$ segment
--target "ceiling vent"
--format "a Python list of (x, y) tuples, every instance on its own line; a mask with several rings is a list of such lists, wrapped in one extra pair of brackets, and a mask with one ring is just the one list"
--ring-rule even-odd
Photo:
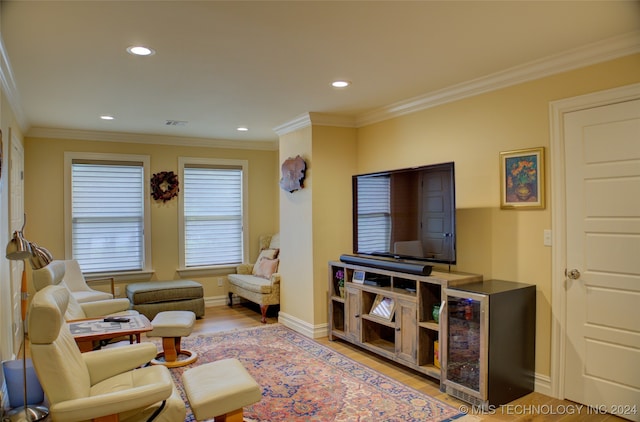
[(171, 120), (166, 120), (165, 123), (166, 126), (186, 126), (188, 122), (187, 121)]

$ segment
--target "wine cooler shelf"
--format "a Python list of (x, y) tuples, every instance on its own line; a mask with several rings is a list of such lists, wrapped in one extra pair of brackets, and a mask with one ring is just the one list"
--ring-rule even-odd
[(481, 275), (440, 272), (435, 270), (428, 276), (417, 275), (362, 266), (340, 262), (329, 262), (329, 340), (342, 339), (416, 370), (436, 379), (441, 379), (440, 337), (442, 321), (441, 316), (445, 288), (481, 281)]

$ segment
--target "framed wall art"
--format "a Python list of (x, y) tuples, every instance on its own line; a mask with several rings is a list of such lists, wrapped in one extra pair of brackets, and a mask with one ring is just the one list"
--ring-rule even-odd
[(545, 209), (544, 174), (544, 147), (502, 152), (500, 154), (501, 209)]

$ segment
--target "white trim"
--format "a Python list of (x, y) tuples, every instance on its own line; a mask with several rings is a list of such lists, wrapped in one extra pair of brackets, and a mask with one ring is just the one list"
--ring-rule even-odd
[[(600, 41), (558, 54), (531, 62), (475, 79), (407, 99), (358, 115), (348, 127), (362, 127), (400, 116), (413, 113), (430, 108), (537, 79), (633, 54), (640, 52), (640, 31), (635, 31), (623, 35)], [(280, 135), (314, 124), (325, 125), (344, 126), (344, 124), (333, 124), (329, 121), (322, 123), (314, 121), (313, 115), (328, 116), (317, 113), (308, 113), (297, 117), (286, 123), (275, 128), (275, 132)], [(343, 116), (333, 116), (334, 119), (349, 119)]]
[[(629, 33), (597, 42), (483, 77), (411, 98), (355, 116), (356, 118), (333, 116), (337, 121), (337, 126), (360, 127), (443, 104), (524, 82), (622, 57), (640, 52), (640, 31), (634, 31)], [(22, 130), (29, 137), (42, 138), (75, 139), (135, 143), (241, 149), (278, 150), (278, 141), (241, 141), (148, 135), (46, 128), (30, 128), (21, 106), (19, 96), (4, 45), (0, 38), (0, 80), (8, 101)], [(308, 112), (272, 129), (279, 136), (310, 125), (311, 118)], [(345, 122), (352, 119), (352, 123)]]
[(151, 280), (155, 273), (152, 269), (148, 271), (136, 271), (114, 272), (94, 273), (88, 274), (84, 277), (88, 281), (105, 279), (109, 278), (113, 278), (115, 283), (126, 282), (130, 282), (134, 281), (136, 282), (151, 281)]
[(2, 39), (0, 36), (0, 82), (8, 102), (9, 103), (19, 127), (24, 128), (28, 127), (29, 124), (22, 107), (20, 97), (15, 82), (10, 62)]
[(534, 391), (547, 396), (551, 396), (551, 384), (549, 376), (538, 374), (540, 373), (535, 373), (534, 378)]
[(480, 78), (458, 84), (393, 104), (357, 116), (357, 126), (360, 127), (466, 98), (533, 80), (587, 66), (640, 52), (640, 31), (635, 31), (627, 34), (591, 44), (545, 58), (514, 67)]
[(551, 364), (550, 391), (548, 395), (560, 399), (564, 398), (565, 353), (566, 347), (566, 292), (564, 288), (564, 271), (566, 267), (566, 227), (565, 158), (564, 153), (565, 145), (563, 120), (566, 113), (632, 100), (640, 97), (640, 83), (566, 99), (550, 102), (550, 174), (552, 198), (551, 202), (552, 230), (552, 291)]
[(350, 116), (335, 115), (323, 113), (310, 112), (309, 115), (311, 120), (314, 125), (321, 126), (343, 127), (350, 128), (356, 128), (356, 121), (354, 117)]
[(146, 134), (138, 134), (115, 132), (110, 132), (92, 131), (68, 129), (42, 128), (35, 127), (30, 129), (24, 137), (35, 138), (81, 140), (146, 144), (159, 145), (199, 147), (230, 149), (242, 149), (276, 151), (279, 146), (277, 141), (249, 141), (227, 140), (181, 137)]
[(205, 304), (205, 308), (216, 307), (228, 306), (228, 296), (226, 293), (225, 295), (219, 296), (215, 296), (205, 297), (204, 300)]
[(315, 326), (284, 312), (280, 311), (278, 317), (278, 322), (287, 327), (307, 337), (314, 339), (328, 336), (328, 324), (326, 323), (320, 324)]
[(181, 279), (184, 278), (202, 277), (209, 276), (225, 276), (231, 273), (235, 272), (236, 265), (227, 265), (223, 266), (212, 266), (208, 267), (186, 268), (177, 268), (176, 271)]
[(357, 126), (356, 120), (353, 116), (334, 115), (325, 113), (309, 112), (296, 117), (290, 121), (279, 126), (273, 129), (279, 136), (313, 125), (320, 126), (344, 127), (351, 128), (356, 128)]
[(289, 121), (277, 127), (273, 128), (274, 132), (279, 136), (307, 127), (311, 125), (311, 120), (310, 113), (306, 113), (296, 117)]
[(151, 221), (150, 184), (146, 182), (150, 180), (150, 156), (146, 155), (101, 153), (73, 152), (64, 152), (64, 213), (65, 255), (66, 259), (72, 259), (72, 224), (71, 201), (71, 165), (74, 159), (82, 159), (112, 161), (134, 161), (143, 163), (143, 185), (144, 189), (143, 193), (144, 209), (144, 269), (139, 273), (152, 273), (151, 232)]

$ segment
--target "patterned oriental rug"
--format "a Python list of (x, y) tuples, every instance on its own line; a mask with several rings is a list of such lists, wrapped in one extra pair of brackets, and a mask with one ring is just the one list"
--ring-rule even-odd
[(237, 358), (263, 388), (263, 398), (260, 402), (244, 408), (245, 421), (259, 422), (296, 421), (360, 421), (364, 422), (417, 421), (443, 421), (455, 419), (464, 415), (457, 409), (445, 403), (402, 384), (296, 332), (278, 324), (271, 324), (265, 326), (213, 334), (187, 337), (182, 339), (182, 348), (198, 352), (198, 360), (192, 365), (171, 369), (176, 384), (187, 404), (187, 421), (194, 421), (180, 381), (182, 372), (191, 367), (226, 358)]

